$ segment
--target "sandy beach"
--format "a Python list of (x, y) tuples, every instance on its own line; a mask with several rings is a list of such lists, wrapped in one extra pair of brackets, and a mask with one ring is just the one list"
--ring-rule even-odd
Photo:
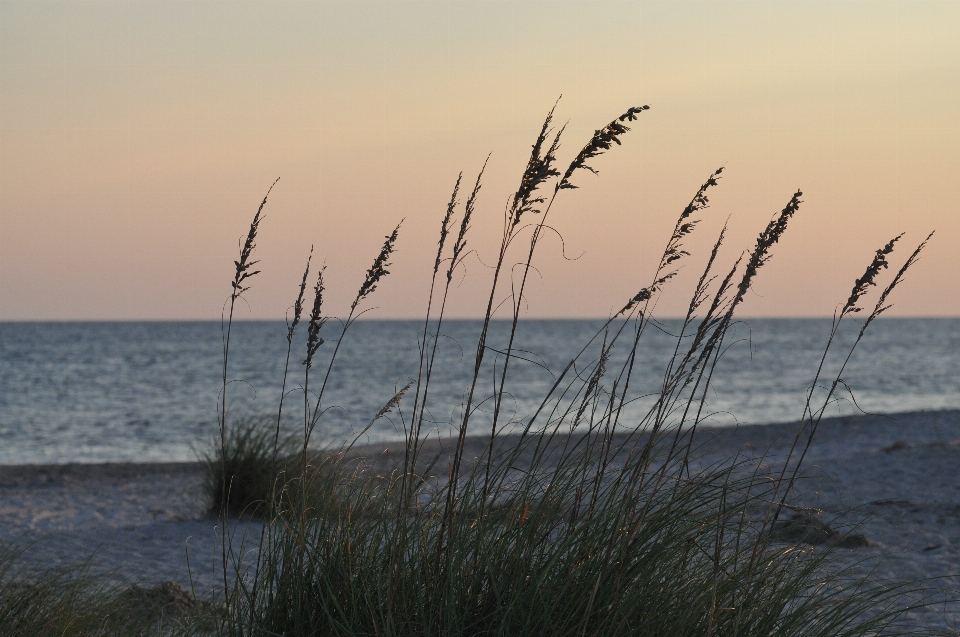
[[(0, 467), (0, 543), (18, 542), (26, 547), (19, 560), (29, 570), (84, 562), (121, 582), (150, 584), (173, 579), (202, 593), (214, 587), (219, 569), (218, 521), (206, 513), (200, 465), (194, 463), (30, 465)], [(957, 598), (960, 590), (960, 410), (824, 419), (810, 450), (793, 503), (819, 510), (822, 518), (839, 529), (855, 528), (871, 542), (867, 547), (838, 550), (838, 559), (857, 561), (874, 578), (919, 581), (942, 591), (941, 599)], [(736, 455), (777, 467), (797, 430), (792, 424), (705, 430), (700, 434), (699, 453), (701, 463), (721, 462)], [(960, 626), (960, 602), (942, 602), (939, 606), (912, 614), (911, 621), (957, 630)], [(259, 537), (259, 526), (252, 522), (233, 522), (231, 530), (239, 536)], [(364, 452), (382, 456), (397, 446), (369, 446)]]

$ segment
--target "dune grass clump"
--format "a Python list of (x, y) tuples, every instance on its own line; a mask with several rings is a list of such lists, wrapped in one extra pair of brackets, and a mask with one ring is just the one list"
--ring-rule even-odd
[[(462, 265), (481, 187), (482, 169), (456, 223), (462, 174), (458, 178), (442, 221), (415, 378), (377, 413), (357, 439), (380, 417), (405, 400), (403, 458), (385, 469), (358, 457), (352, 443), (320, 456), (310, 451), (310, 440), (325, 415), (324, 394), (342, 344), (365, 301), (386, 275), (400, 226), (388, 235), (351, 304), (323, 375), (311, 377), (313, 357), (322, 345), (324, 270), (317, 276), (303, 364), (299, 463), (271, 488), (270, 512), (252, 564), (243, 561), (246, 547), (224, 530), (223, 635), (449, 635), (840, 636), (896, 634), (896, 621), (912, 605), (903, 588), (871, 582), (831, 559), (842, 538), (815, 549), (780, 533), (800, 466), (827, 405), (833, 402), (846, 361), (831, 381), (821, 363), (810, 391), (790, 456), (776, 471), (735, 460), (702, 468), (696, 460), (697, 430), (708, 416), (707, 395), (737, 310), (802, 204), (798, 190), (760, 233), (752, 248), (722, 267), (725, 227), (703, 263), (658, 392), (639, 417), (633, 408), (638, 398), (634, 374), (647, 330), (657, 327), (651, 310), (690, 255), (686, 245), (709, 206), (708, 190), (718, 185), (722, 168), (711, 174), (680, 214), (655, 271), (561, 371), (533, 413), (508, 418), (504, 407), (511, 395), (511, 366), (521, 355), (513, 349), (533, 260), (553, 203), (600, 156), (618, 145), (646, 106), (632, 108), (595, 133), (566, 168), (558, 164), (562, 129), (553, 129), (551, 109), (534, 143), (518, 187), (505, 206), (501, 239), (468, 385), (448, 439), (431, 441), (430, 392), (448, 297), (455, 290), (453, 273)], [(237, 484), (226, 459), (245, 454), (266, 467), (265, 457), (277, 458), (284, 402), (268, 427), (238, 446), (225, 415), (230, 323), (227, 319), (219, 458), (222, 494)], [(881, 248), (837, 314), (823, 354), (825, 359), (840, 323), (864, 308), (862, 299), (886, 267), (896, 240)], [(246, 284), (260, 216), (258, 211), (237, 265), (230, 308)], [(918, 247), (879, 296), (846, 360), (923, 247)], [(500, 310), (511, 323), (506, 345), (488, 345), (489, 326)], [(299, 319), (310, 267), (308, 263), (287, 335), (289, 344)], [(221, 498), (221, 515), (231, 514), (230, 498)], [(228, 557), (241, 575), (228, 577)], [(480, 378), (494, 380), (488, 394)]]
[(82, 569), (73, 571), (51, 570), (41, 573), (25, 573), (15, 566), (18, 554), (14, 547), (5, 547), (0, 553), (0, 634), (4, 637), (70, 637), (82, 635), (107, 635), (107, 624), (113, 607), (105, 600), (112, 593), (87, 575)]
[(209, 510), (215, 514), (224, 510), (231, 516), (251, 515), (255, 516), (264, 515), (267, 507), (283, 489), (288, 472), (296, 467), (295, 459), (300, 449), (300, 445), (295, 437), (290, 435), (277, 436), (274, 429), (275, 421), (268, 416), (245, 415), (234, 420), (226, 431), (221, 444), (213, 445), (201, 454), (205, 466), (204, 490), (208, 497)]
[(27, 569), (21, 559), (25, 544), (0, 546), (0, 637), (137, 637), (210, 634), (216, 627), (215, 621), (216, 609), (211, 603), (197, 599), (174, 582), (167, 582), (148, 587), (136, 585), (124, 587), (110, 581), (104, 574), (95, 572), (87, 565), (48, 569), (37, 571)]

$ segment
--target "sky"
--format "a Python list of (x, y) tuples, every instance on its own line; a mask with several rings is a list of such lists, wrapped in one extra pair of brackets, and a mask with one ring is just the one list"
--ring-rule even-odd
[[(577, 190), (564, 190), (552, 209), (523, 311), (523, 317), (605, 317), (649, 282), (678, 215), (712, 170), (725, 169), (687, 249), (691, 254), (656, 306), (658, 316), (681, 315), (718, 231), (729, 224), (720, 260), (729, 266), (799, 188), (804, 202), (742, 307), (744, 317), (819, 317), (833, 315), (878, 248), (905, 231), (891, 262), (898, 266), (931, 230), (937, 233), (893, 299), (892, 316), (960, 316), (960, 123), (960, 1), (566, 2), (562, 1), (56, 2), (0, 0), (0, 320), (158, 320), (219, 318), (229, 291), (238, 245), (268, 188), (279, 177), (266, 205), (257, 245), (258, 273), (238, 310), (239, 319), (281, 319), (293, 303), (311, 245), (315, 264), (326, 264), (327, 312), (343, 316), (387, 234), (403, 220), (389, 275), (370, 299), (370, 318), (418, 318), (424, 314), (442, 215), (459, 172), (470, 183), (490, 155), (468, 245), (473, 251), (458, 271), (449, 316), (481, 317), (500, 240), (503, 214), (547, 111), (556, 103), (555, 124), (566, 125), (559, 160), (564, 166), (599, 128), (632, 106), (649, 105), (616, 148), (593, 162), (600, 174), (580, 173)], [(520, 261), (523, 241), (508, 261)]]

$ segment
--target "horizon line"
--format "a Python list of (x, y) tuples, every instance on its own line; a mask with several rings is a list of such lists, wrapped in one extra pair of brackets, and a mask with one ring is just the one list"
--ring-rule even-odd
[[(34, 318), (14, 319), (0, 318), (0, 324), (27, 323), (199, 323), (225, 321), (219, 318)], [(835, 317), (828, 315), (788, 316), (750, 315), (733, 318), (740, 321), (749, 320), (830, 320)], [(600, 316), (556, 317), (520, 317), (519, 322), (540, 321), (605, 321), (611, 318)], [(929, 315), (885, 316), (881, 315), (874, 320), (960, 320), (960, 315)], [(393, 317), (371, 318), (355, 318), (355, 322), (422, 322), (424, 317)], [(275, 322), (286, 322), (285, 318), (233, 318), (234, 323)], [(444, 317), (443, 321), (484, 321), (482, 316), (476, 317)], [(656, 321), (670, 321), (683, 320), (685, 316), (672, 316), (650, 317)], [(510, 317), (492, 317), (490, 322), (502, 322), (513, 321)], [(340, 321), (340, 317), (329, 316), (329, 319)]]

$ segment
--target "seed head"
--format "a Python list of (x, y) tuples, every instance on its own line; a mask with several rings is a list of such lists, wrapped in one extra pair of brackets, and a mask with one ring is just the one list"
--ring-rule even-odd
[(292, 322), (288, 327), (287, 339), (289, 344), (291, 342), (302, 313), (303, 299), (307, 282), (313, 250), (313, 246), (311, 246), (310, 254), (308, 260), (303, 276), (298, 295), (294, 305), (294, 314)]
[(399, 404), (405, 394), (414, 383), (411, 381), (397, 392), (377, 413), (372, 420), (375, 421), (386, 415), (388, 413)]
[(742, 300), (750, 286), (759, 268), (767, 262), (771, 256), (769, 252), (771, 247), (776, 243), (786, 230), (789, 221), (799, 208), (801, 201), (802, 192), (798, 190), (793, 196), (784, 209), (773, 218), (763, 232), (759, 235), (754, 249), (751, 253), (743, 276), (738, 286), (738, 290), (734, 302), (734, 307)]
[(841, 316), (850, 313), (860, 312), (862, 308), (858, 307), (857, 303), (862, 296), (866, 294), (868, 287), (875, 284), (875, 280), (881, 270), (888, 267), (888, 262), (886, 256), (892, 253), (894, 249), (894, 245), (904, 234), (904, 232), (892, 239), (882, 248), (877, 251), (871, 263), (867, 268), (863, 276), (856, 281), (850, 296), (841, 311)]
[(637, 107), (631, 107), (626, 112), (603, 128), (597, 131), (588, 143), (580, 152), (567, 169), (556, 189), (573, 189), (578, 187), (569, 181), (573, 173), (579, 169), (585, 169), (596, 175), (599, 172), (585, 162), (612, 148), (612, 144), (622, 145), (619, 137), (631, 129), (622, 122), (637, 120), (636, 115), (651, 108), (647, 105)]
[(648, 301), (661, 286), (676, 275), (676, 270), (657, 279), (651, 286), (643, 288), (627, 302), (627, 303), (615, 316), (619, 316), (628, 312), (633, 309), (636, 305)]
[(371, 267), (368, 271), (366, 276), (351, 307), (351, 314), (359, 303), (359, 302), (371, 294), (375, 290), (378, 282), (390, 272), (386, 269), (390, 264), (388, 260), (394, 249), (394, 246), (398, 236), (398, 232), (403, 221), (401, 221), (389, 236), (387, 234), (385, 242), (379, 254)]
[(706, 181), (701, 186), (691, 201), (682, 212), (676, 224), (675, 229), (661, 258), (659, 270), (662, 271), (681, 258), (690, 254), (682, 248), (682, 240), (693, 231), (700, 220), (691, 218), (694, 214), (708, 207), (709, 200), (705, 193), (709, 188), (717, 185), (720, 174), (725, 168), (720, 167), (710, 175)]
[(528, 212), (538, 213), (537, 205), (544, 202), (546, 198), (534, 196), (535, 191), (549, 178), (561, 175), (554, 167), (560, 138), (563, 132), (563, 126), (555, 135), (547, 150), (543, 153), (543, 146), (551, 132), (550, 126), (555, 108), (556, 103), (545, 119), (540, 133), (533, 147), (519, 187), (513, 198), (510, 214), (513, 228), (519, 223), (522, 215)]
[(907, 271), (919, 258), (920, 254), (934, 234), (932, 231), (918, 246), (908, 258), (889, 284), (882, 293), (873, 311), (861, 329), (861, 333), (864, 331), (869, 323), (892, 306), (886, 304), (887, 299), (898, 284), (902, 281), (904, 276)]
[(476, 179), (475, 185), (465, 205), (465, 211), (461, 223), (459, 232), (453, 248), (450, 268), (448, 268), (447, 277), (449, 282), (452, 278), (453, 272), (466, 246), (466, 234), (469, 228), (475, 208), (476, 201), (481, 185), (481, 180), (489, 158), (489, 154)]
[(256, 238), (259, 224), (262, 219), (262, 211), (273, 188), (279, 180), (279, 177), (268, 190), (255, 215), (240, 253), (239, 260), (235, 261), (235, 277), (231, 284), (233, 289), (232, 296), (234, 300), (240, 296), (249, 288), (243, 285), (244, 281), (261, 272), (248, 270), (258, 262), (250, 260), (256, 246)]
[(306, 353), (306, 357), (303, 363), (308, 369), (310, 369), (314, 355), (324, 341), (319, 335), (321, 328), (328, 318), (321, 315), (324, 287), (324, 273), (327, 266), (323, 266), (318, 274), (317, 282), (314, 288), (314, 301), (309, 320), (308, 329)]
[(458, 203), (457, 197), (462, 177), (462, 171), (458, 176), (443, 220), (440, 234), (438, 250), (435, 263), (434, 274), (438, 271), (441, 260), (442, 252), (447, 237), (449, 233), (450, 227), (455, 209)]

